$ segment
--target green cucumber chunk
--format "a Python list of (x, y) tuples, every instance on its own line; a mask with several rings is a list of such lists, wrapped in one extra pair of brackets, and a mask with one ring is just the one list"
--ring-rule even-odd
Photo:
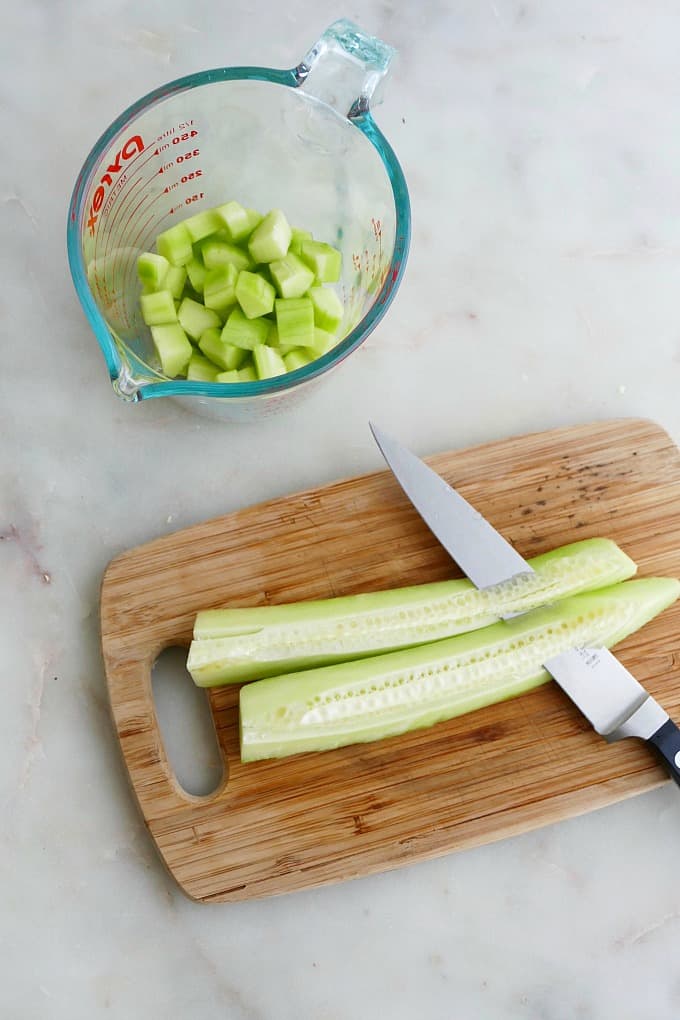
[(227, 359), (228, 345), (224, 344), (221, 339), (221, 329), (218, 327), (209, 327), (201, 333), (198, 342), (199, 348), (203, 355), (213, 363), (217, 371), (227, 369)]
[(164, 289), (164, 282), (166, 279), (170, 264), (164, 256), (151, 252), (144, 252), (138, 256), (137, 263), (137, 273), (140, 281), (146, 289), (147, 293)]
[(330, 333), (336, 333), (342, 321), (343, 315), (343, 306), (338, 296), (332, 289), (321, 286), (314, 286), (308, 292), (308, 297), (311, 301), (313, 306), (314, 324), (318, 327)]
[(606, 586), (633, 576), (636, 569), (634, 562), (611, 540), (597, 538), (571, 544), (530, 559), (533, 572), (517, 576), (503, 583), (479, 591), (468, 579), (458, 579), (378, 592), (276, 606), (203, 611), (196, 617), (188, 664), (193, 679), (200, 687), (236, 682), (347, 660), (443, 639), (495, 623), (500, 617), (522, 612), (585, 590)]
[(281, 298), (301, 298), (314, 282), (314, 274), (302, 260), (289, 251), (285, 257), (270, 263), (269, 269), (278, 293)]
[(221, 335), (223, 342), (246, 350), (251, 350), (259, 344), (265, 343), (269, 330), (270, 324), (269, 320), (262, 318), (248, 319), (238, 306), (229, 315)]
[(217, 374), (216, 381), (222, 383), (235, 383), (240, 382), (240, 373), (236, 370), (231, 370), (229, 371), (224, 371)]
[(165, 280), (165, 289), (169, 290), (176, 301), (180, 301), (183, 296), (185, 286), (187, 278), (187, 272), (185, 267), (179, 266), (169, 266)]
[(287, 371), (293, 371), (311, 363), (315, 356), (306, 354), (304, 349), (294, 348), (282, 357)]
[(339, 342), (337, 336), (315, 326), (314, 333), (314, 342), (312, 348), (307, 348), (314, 357), (319, 357), (326, 353)]
[(170, 378), (174, 378), (185, 373), (191, 357), (193, 349), (182, 327), (177, 323), (170, 323), (161, 325), (151, 326), (151, 334), (161, 365), (163, 373)]
[(221, 319), (217, 312), (207, 308), (202, 304), (186, 296), (182, 301), (177, 312), (177, 319), (189, 337), (197, 341), (207, 329), (221, 325)]
[(264, 344), (258, 344), (253, 349), (253, 359), (258, 379), (266, 379), (285, 374), (287, 370), (283, 359), (277, 350), (271, 348)]
[(205, 306), (214, 310), (224, 315), (235, 306), (237, 301), (235, 289), (239, 273), (233, 264), (227, 263), (206, 271), (203, 288), (203, 297)]
[(271, 313), (274, 307), (275, 293), (274, 288), (262, 275), (243, 270), (239, 273), (235, 288), (235, 296), (242, 310), (248, 319), (253, 319)]
[(198, 295), (203, 294), (205, 279), (208, 271), (199, 257), (194, 257), (185, 266), (186, 272), (191, 286)]
[(191, 236), (184, 223), (180, 222), (157, 236), (156, 247), (158, 254), (163, 255), (172, 266), (183, 266), (193, 258), (193, 250)]
[(310, 269), (319, 281), (323, 283), (334, 283), (340, 279), (341, 269), (341, 255), (340, 251), (323, 242), (310, 240), (301, 242), (300, 253), (300, 258)]
[(233, 244), (242, 244), (250, 235), (262, 218), (257, 212), (245, 208), (238, 202), (232, 200), (216, 208), (215, 212), (224, 228), (229, 242)]
[(254, 263), (270, 263), (284, 257), (288, 250), (292, 234), (290, 226), (282, 210), (274, 209), (267, 214), (253, 232), (248, 242), (248, 249)]
[(178, 317), (172, 294), (169, 289), (140, 295), (140, 302), (143, 321), (149, 326), (167, 323), (176, 322)]
[(239, 381), (242, 382), (257, 381), (257, 375), (254, 364), (250, 361), (239, 370)]
[(198, 381), (213, 382), (218, 380), (219, 370), (218, 366), (206, 357), (194, 350), (192, 351), (187, 370), (187, 379), (190, 381)]
[(205, 267), (211, 269), (221, 265), (232, 264), (238, 271), (251, 269), (253, 264), (247, 253), (243, 249), (225, 241), (210, 238), (201, 245), (201, 254)]
[(302, 298), (278, 298), (275, 302), (276, 323), (280, 345), (290, 347), (312, 347), (314, 343), (314, 311), (312, 303), (308, 297)]
[(312, 235), (310, 232), (296, 228), (291, 228), (291, 239), (289, 247), (289, 251), (299, 256), (301, 251), (302, 242), (312, 240)]
[(306, 751), (318, 751), (389, 737), (434, 724), (520, 694), (550, 680), (542, 664), (552, 657), (577, 646), (611, 647), (642, 626), (675, 601), (680, 593), (680, 581), (668, 578), (651, 578), (623, 582), (610, 587), (577, 595), (480, 630), (398, 652), (258, 681), (240, 689), (241, 759), (245, 761), (279, 757)]
[(216, 210), (212, 209), (208, 209), (195, 214), (183, 221), (191, 237), (193, 243), (196, 243), (213, 234), (223, 227), (223, 223)]

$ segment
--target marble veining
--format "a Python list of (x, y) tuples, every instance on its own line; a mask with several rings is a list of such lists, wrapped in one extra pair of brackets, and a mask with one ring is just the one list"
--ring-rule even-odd
[[(4, 657), (0, 727), (0, 1015), (17, 1020), (157, 1017), (244, 1020), (459, 1020), (676, 1019), (680, 1014), (680, 893), (677, 882), (680, 794), (671, 784), (613, 807), (489, 846), (339, 886), (261, 902), (205, 907), (187, 901), (164, 872), (136, 811), (109, 723), (98, 635), (98, 587), (107, 561), (123, 549), (219, 513), (382, 465), (365, 423), (371, 417), (423, 453), (563, 424), (624, 415), (651, 416), (680, 441), (680, 261), (677, 9), (658, 0), (635, 0), (623, 5), (524, 0), (427, 0), (421, 5), (379, 0), (340, 9), (329, 0), (220, 4), (113, 0), (106, 5), (32, 2), (7, 7), (0, 37), (0, 127), (4, 141), (0, 177), (2, 365), (0, 369), (0, 635)], [(241, 63), (291, 67), (332, 19), (350, 16), (400, 50), (377, 119), (399, 155), (410, 186), (414, 218), (412, 252), (400, 293), (373, 337), (331, 380), (283, 418), (238, 428), (198, 419), (161, 400), (131, 408), (117, 401), (71, 286), (64, 242), (68, 198), (82, 160), (102, 130), (128, 103), (169, 79), (204, 68)]]

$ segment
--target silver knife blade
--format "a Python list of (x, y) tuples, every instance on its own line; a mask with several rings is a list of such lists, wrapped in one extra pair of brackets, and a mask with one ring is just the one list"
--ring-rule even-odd
[[(520, 573), (533, 572), (530, 566), (481, 514), (435, 472), (406, 448), (369, 421), (372, 433), (388, 465), (414, 507), (450, 555), (478, 589), (500, 583)], [(667, 714), (610, 651), (604, 648), (574, 648), (550, 659), (544, 666), (599, 733), (610, 741), (630, 736), (648, 739), (670, 720)], [(675, 761), (676, 768), (680, 769), (680, 761)]]
[(493, 527), (480, 513), (439, 475), (416, 456), (369, 421), (372, 433), (391, 471), (409, 499), (432, 532), (477, 588), (485, 588), (524, 573), (533, 573), (531, 566)]
[(668, 719), (668, 715), (618, 659), (606, 648), (575, 648), (545, 661), (545, 667), (598, 733), (611, 741), (627, 736), (636, 736), (648, 740)]

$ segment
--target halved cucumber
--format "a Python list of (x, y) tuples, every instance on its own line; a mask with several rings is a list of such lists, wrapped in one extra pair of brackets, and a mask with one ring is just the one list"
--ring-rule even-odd
[(493, 624), (502, 616), (522, 612), (581, 591), (609, 585), (634, 575), (637, 566), (613, 541), (595, 538), (575, 543), (536, 557), (529, 561), (535, 573), (520, 575), (504, 583), (478, 591), (467, 578), (331, 599), (253, 608), (207, 610), (197, 614), (187, 667), (197, 685), (208, 686), (250, 680), (315, 666), (347, 660), (437, 640)]
[(440, 722), (522, 693), (551, 679), (541, 664), (574, 646), (613, 646), (675, 601), (680, 593), (680, 582), (665, 577), (624, 582), (598, 591), (578, 595), (475, 632), (381, 656), (263, 680), (243, 687), (240, 693), (241, 759), (247, 761), (284, 756), (305, 751), (319, 751), (392, 736)]

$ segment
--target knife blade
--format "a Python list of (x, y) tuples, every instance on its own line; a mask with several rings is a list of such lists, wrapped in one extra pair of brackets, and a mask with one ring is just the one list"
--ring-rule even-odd
[[(505, 581), (521, 573), (533, 572), (531, 567), (513, 547), (480, 513), (437, 473), (396, 440), (370, 422), (369, 426), (388, 466), (414, 507), (448, 553), (463, 570), (478, 589)], [(609, 741), (636, 736), (654, 746), (675, 782), (680, 786), (680, 730), (665, 711), (610, 651), (604, 648), (575, 648), (547, 660), (545, 667), (599, 734)]]

